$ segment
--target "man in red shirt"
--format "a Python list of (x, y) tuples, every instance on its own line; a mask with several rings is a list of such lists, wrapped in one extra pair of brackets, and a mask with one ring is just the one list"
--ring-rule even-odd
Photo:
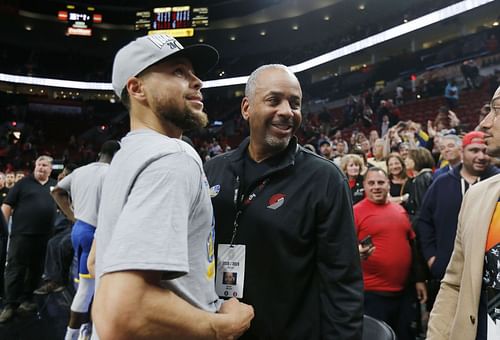
[(416, 293), (420, 303), (425, 303), (427, 296), (424, 282), (418, 282), (413, 286), (412, 281), (421, 281), (411, 276), (416, 272), (413, 267), (415, 249), (414, 244), (415, 235), (406, 212), (399, 204), (392, 203), (388, 200), (389, 182), (387, 175), (383, 169), (373, 167), (368, 169), (363, 182), (366, 198), (354, 206), (354, 215), (356, 232), (360, 241), (359, 247), (363, 271), (365, 295), (365, 314), (386, 322), (392, 327), (400, 340), (415, 339), (415, 335), (411, 328), (411, 324), (417, 315), (413, 305)]

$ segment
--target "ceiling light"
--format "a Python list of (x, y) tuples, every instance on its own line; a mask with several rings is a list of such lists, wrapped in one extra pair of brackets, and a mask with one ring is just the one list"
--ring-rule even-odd
[(496, 20), (495, 23), (494, 21), (492, 25), (494, 26), (498, 26), (499, 24), (498, 20), (497, 22)]
[(266, 31), (261, 31), (260, 34), (262, 36), (266, 36), (267, 32), (266, 34)]
[(101, 39), (103, 41), (107, 41), (108, 39), (108, 37), (106, 36), (102, 36)]
[(236, 37), (234, 36), (230, 36), (230, 38), (228, 38), (232, 41), (235, 41), (236, 39)]
[(360, 4), (358, 7), (359, 10), (363, 11), (365, 9), (365, 5), (364, 4)]
[(28, 25), (26, 25), (25, 28), (25, 30), (30, 31), (32, 30), (32, 26)]
[(326, 15), (322, 18), (326, 21), (329, 21), (330, 20), (330, 16)]
[(298, 30), (299, 28), (299, 26), (297, 25), (293, 25), (292, 28), (292, 30)]
[(199, 43), (203, 43), (204, 42), (204, 38), (200, 37), (198, 40)]

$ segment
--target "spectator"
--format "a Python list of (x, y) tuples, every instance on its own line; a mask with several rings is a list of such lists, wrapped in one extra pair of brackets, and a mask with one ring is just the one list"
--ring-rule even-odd
[[(416, 311), (413, 306), (416, 295), (421, 303), (425, 303), (427, 294), (423, 277), (418, 277), (415, 284), (414, 277), (416, 262), (415, 234), (412, 229), (410, 221), (404, 209), (400, 205), (388, 202), (389, 181), (385, 172), (379, 168), (373, 167), (368, 169), (363, 183), (366, 194), (366, 198), (354, 206), (355, 228), (360, 241), (359, 248), (360, 256), (364, 259), (362, 263), (364, 282), (365, 314), (386, 322), (395, 330), (398, 339), (402, 340), (415, 339), (414, 333), (411, 329), (411, 325), (416, 316)], [(373, 244), (363, 245), (363, 239), (371, 237)]]
[(348, 180), (349, 187), (351, 191), (352, 198), (353, 204), (355, 204), (362, 200), (365, 196), (363, 185), (363, 178), (362, 173), (365, 166), (363, 160), (360, 156), (353, 154), (348, 154), (343, 157), (340, 164), (340, 168), (346, 176)]
[(388, 167), (388, 175), (390, 186), (390, 197), (392, 202), (400, 204), (404, 206), (407, 201), (409, 197), (409, 187), (408, 183), (410, 179), (407, 175), (405, 164), (404, 160), (402, 159), (400, 155), (396, 153), (391, 153), (386, 161), (387, 169)]
[[(47, 249), (45, 259), (44, 271), (42, 277), (44, 284), (32, 293), (36, 295), (43, 295), (63, 291), (69, 277), (69, 270), (73, 257), (73, 249), (71, 239), (72, 221), (68, 220), (58, 209), (54, 225), (55, 235), (50, 238), (47, 245)], [(74, 164), (67, 164), (57, 178), (59, 182), (66, 176), (70, 174), (77, 166)]]
[(455, 79), (450, 79), (446, 85), (444, 97), (445, 97), (447, 104), (450, 110), (454, 110), (458, 105), (459, 97), (459, 90), (457, 85)]
[(446, 135), (441, 137), (439, 141), (439, 147), (441, 155), (442, 162), (440, 163), (442, 164), (441, 168), (435, 171), (433, 175), (433, 181), (439, 176), (451, 170), (460, 164), (462, 160), (462, 141), (459, 136), (453, 135)]
[(18, 313), (23, 314), (35, 311), (37, 307), (32, 300), (32, 295), (42, 274), (46, 247), (48, 239), (53, 227), (56, 207), (50, 195), (50, 188), (55, 186), (55, 181), (49, 177), (52, 170), (52, 158), (47, 156), (40, 156), (36, 161), (33, 175), (21, 179), (9, 192), (1, 208), (7, 222), (12, 215), (12, 227), (7, 255), (7, 265), (5, 271), (5, 305), (0, 315), (0, 324), (9, 320), (14, 316), (16, 306)]

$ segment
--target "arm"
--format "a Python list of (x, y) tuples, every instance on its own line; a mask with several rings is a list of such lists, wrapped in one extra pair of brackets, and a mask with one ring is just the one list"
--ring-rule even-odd
[(433, 216), (436, 203), (434, 198), (435, 196), (435, 190), (436, 186), (435, 183), (429, 187), (428, 191), (425, 195), (422, 204), (419, 215), (417, 219), (415, 228), (418, 235), (418, 240), (424, 258), (430, 268), (433, 262), (430, 258), (435, 258), (437, 252), (436, 235), (436, 229), (433, 220)]
[(203, 311), (191, 305), (167, 289), (161, 288), (159, 284), (161, 273), (150, 271), (123, 271), (110, 273), (102, 276), (94, 298), (92, 314), (99, 337), (103, 340), (111, 339), (115, 340), (124, 339), (163, 339), (167, 338), (178, 339), (232, 339), (239, 336), (249, 328), (253, 313), (252, 307), (238, 302), (235, 298), (225, 303), (218, 314)]
[(57, 204), (61, 210), (69, 220), (73, 222), (75, 221), (75, 217), (73, 211), (68, 193), (60, 187), (56, 186), (52, 191), (51, 194)]
[(427, 290), (425, 282), (428, 275), (427, 274), (426, 265), (415, 239), (409, 241), (412, 252), (412, 274), (414, 278), (417, 297), (420, 303), (425, 303), (427, 300)]
[(5, 203), (3, 203), (1, 207), (2, 213), (5, 220), (8, 224), (8, 222), (12, 214), (13, 210), (11, 206)]
[(326, 189), (322, 206), (318, 212), (318, 219), (316, 227), (317, 233), (317, 265), (319, 276), (320, 291), (321, 337), (327, 339), (360, 339), (362, 332), (363, 308), (363, 285), (357, 238), (355, 232), (352, 208), (349, 189), (346, 181), (342, 179), (331, 176), (325, 181)]
[(8, 233), (8, 227), (7, 229), (8, 222), (12, 213), (12, 207), (9, 205), (5, 203), (4, 202), (1, 206), (2, 216), (2, 221), (0, 229), (0, 235), (4, 234), (4, 232), (6, 236)]
[(384, 159), (388, 159), (387, 158), (391, 152), (391, 146), (392, 136), (394, 132), (394, 129), (390, 128), (386, 134), (383, 138), (384, 141), (383, 154)]

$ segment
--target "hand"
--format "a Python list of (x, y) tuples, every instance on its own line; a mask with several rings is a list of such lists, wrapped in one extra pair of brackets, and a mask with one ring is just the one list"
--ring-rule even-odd
[(254, 317), (254, 311), (252, 306), (240, 302), (235, 298), (231, 298), (223, 303), (218, 313), (225, 316), (227, 322), (223, 323), (225, 325), (216, 331), (217, 335), (217, 339), (226, 339), (231, 340), (240, 337), (250, 326), (251, 321)]
[(456, 115), (453, 111), (449, 110), (448, 113), (448, 117), (450, 121), (450, 125), (452, 128), (457, 127), (460, 123), (460, 121)]
[(434, 130), (433, 124), (431, 120), (428, 120), (427, 123), (427, 132), (429, 136), (429, 137), (434, 138), (436, 135), (437, 134), (435, 128)]
[(435, 261), (436, 257), (434, 256), (433, 256), (428, 259), (427, 264), (429, 268), (430, 270), (433, 265)]
[(422, 304), (426, 303), (427, 299), (427, 291), (426, 284), (423, 282), (417, 282), (415, 285), (418, 301)]
[(376, 248), (376, 247), (372, 245), (370, 246), (363, 246), (360, 244), (358, 244), (358, 249), (360, 254), (360, 258), (363, 260), (365, 260), (373, 253)]

